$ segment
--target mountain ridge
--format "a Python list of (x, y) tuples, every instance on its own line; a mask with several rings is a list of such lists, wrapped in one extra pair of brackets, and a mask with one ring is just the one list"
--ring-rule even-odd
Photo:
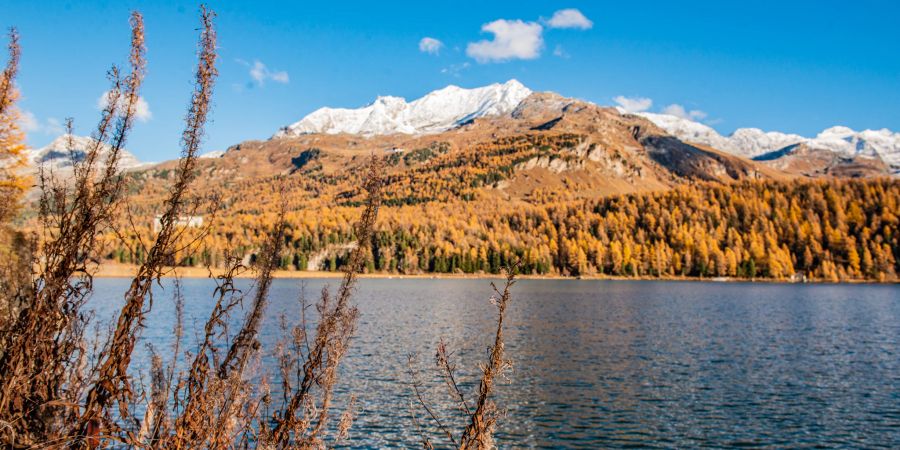
[[(417, 135), (438, 133), (462, 126), (474, 119), (518, 114), (521, 105), (532, 95), (547, 93), (533, 91), (514, 79), (506, 82), (468, 89), (452, 85), (431, 92), (410, 102), (398, 97), (382, 96), (361, 109), (323, 107), (275, 133), (273, 139), (296, 137), (307, 134), (348, 134), (368, 137), (395, 134)], [(828, 151), (846, 159), (876, 159), (885, 164), (889, 173), (900, 174), (900, 134), (887, 129), (856, 131), (844, 126), (834, 126), (824, 130), (813, 138), (777, 131), (767, 131), (750, 127), (737, 129), (728, 135), (723, 135), (706, 124), (673, 115), (647, 112), (633, 113), (650, 121), (668, 133), (686, 142), (696, 143), (750, 159), (765, 155), (797, 155), (788, 151), (778, 152), (801, 143), (813, 151)], [(578, 103), (594, 104), (589, 101), (559, 97), (557, 106)], [(614, 108), (621, 114), (629, 114), (623, 108)], [(828, 173), (829, 167), (816, 167), (820, 171)]]
[(357, 109), (323, 107), (306, 116), (299, 121), (280, 130), (272, 138), (277, 138), (319, 133), (330, 134), (343, 133), (365, 135), (406, 134), (419, 134), (445, 131), (475, 118), (509, 113), (523, 100), (533, 92), (513, 78), (502, 84), (496, 83), (479, 88), (467, 89), (452, 85), (431, 92), (411, 102), (399, 97), (381, 96), (369, 105)]
[[(456, 129), (471, 128), (476, 121), (486, 122), (508, 119), (518, 122), (534, 120), (531, 131), (558, 127), (563, 119), (589, 107), (596, 107), (610, 112), (611, 117), (589, 119), (605, 121), (618, 116), (634, 116), (648, 121), (666, 133), (684, 142), (703, 146), (751, 160), (755, 160), (789, 173), (811, 176), (832, 175), (845, 176), (900, 175), (900, 134), (886, 129), (857, 131), (841, 126), (827, 128), (812, 138), (794, 134), (750, 128), (740, 128), (725, 136), (708, 125), (674, 115), (646, 112), (630, 113), (620, 107), (600, 106), (588, 101), (560, 96), (554, 93), (533, 91), (515, 79), (470, 89), (451, 85), (430, 92), (410, 102), (400, 97), (381, 96), (367, 106), (355, 109), (323, 107), (275, 133), (270, 139), (279, 140), (319, 135), (342, 135), (365, 137), (434, 135)], [(43, 165), (55, 168), (71, 167), (67, 135), (62, 135), (43, 148), (29, 151), (31, 166)], [(142, 162), (126, 150), (119, 166), (127, 170), (151, 164)], [(82, 154), (90, 144), (90, 138), (77, 136), (73, 140), (77, 154)], [(201, 156), (205, 158), (220, 158), (224, 152), (214, 151)]]
[[(766, 131), (756, 128), (739, 128), (725, 137), (707, 125), (677, 116), (655, 113), (641, 112), (636, 114), (649, 120), (669, 133), (683, 140), (707, 145), (742, 156), (753, 159), (764, 155), (777, 153), (790, 147), (802, 144), (813, 150), (825, 150), (847, 158), (877, 158), (889, 166), (894, 173), (900, 173), (900, 134), (887, 129), (857, 131), (845, 126), (835, 126), (825, 129), (812, 138), (775, 131)], [(780, 152), (786, 155), (790, 152)]]

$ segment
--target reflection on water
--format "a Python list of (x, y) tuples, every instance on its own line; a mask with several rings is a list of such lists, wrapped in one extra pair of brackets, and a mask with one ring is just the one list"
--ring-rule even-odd
[[(496, 434), (501, 447), (585, 448), (614, 447), (831, 446), (895, 447), (900, 444), (900, 287), (871, 285), (775, 285), (771, 284), (546, 280), (522, 280), (514, 288), (507, 329), (507, 354), (515, 366), (499, 387), (498, 404), (508, 410)], [(342, 370), (341, 399), (351, 392), (358, 396), (359, 415), (352, 430), (351, 446), (417, 446), (417, 432), (410, 417), (411, 392), (408, 386), (407, 354), (416, 353), (423, 373), (429, 373), (436, 344), (442, 336), (453, 350), (466, 388), (473, 392), (478, 363), (484, 360), (493, 331), (495, 310), (487, 301), (492, 292), (489, 280), (413, 280), (363, 279), (356, 297), (361, 314), (357, 338)], [(299, 280), (275, 280), (262, 339), (269, 349), (279, 333), (276, 318), (283, 312), (296, 319)], [(169, 293), (157, 288), (155, 305), (142, 339), (160, 349), (170, 344), (173, 310)], [(210, 308), (211, 280), (184, 280), (187, 325), (200, 328)], [(90, 303), (101, 321), (120, 305), (127, 280), (97, 280), (97, 292)], [(434, 375), (427, 395), (451, 414), (446, 389)], [(306, 280), (306, 292), (317, 293), (328, 280)], [(139, 368), (146, 363), (146, 352), (140, 344), (134, 365)]]

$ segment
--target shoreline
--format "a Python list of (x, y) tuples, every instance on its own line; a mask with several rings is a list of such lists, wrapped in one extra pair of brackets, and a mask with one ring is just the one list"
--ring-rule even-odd
[[(900, 281), (855, 280), (832, 281), (811, 279), (806, 281), (798, 281), (761, 278), (752, 279), (724, 277), (688, 277), (668, 276), (664, 277), (646, 276), (633, 277), (606, 275), (599, 274), (574, 277), (558, 275), (523, 275), (516, 276), (522, 280), (569, 280), (573, 281), (586, 280), (635, 281), (673, 281), (696, 282), (790, 284), (868, 284), (891, 285), (900, 283)], [(359, 274), (358, 278), (373, 279), (501, 279), (506, 277), (500, 274), (481, 273), (477, 274), (449, 273), (396, 274), (378, 272), (374, 273)], [(163, 278), (177, 276), (181, 278), (208, 278), (217, 276), (223, 273), (224, 269), (210, 269), (199, 267), (165, 267)], [(134, 276), (138, 266), (134, 265), (102, 262), (93, 277), (98, 278), (130, 278)], [(339, 278), (343, 277), (343, 272), (312, 271), (276, 270), (272, 276), (277, 279), (296, 279)], [(255, 278), (255, 271), (247, 270), (234, 278), (244, 279)]]

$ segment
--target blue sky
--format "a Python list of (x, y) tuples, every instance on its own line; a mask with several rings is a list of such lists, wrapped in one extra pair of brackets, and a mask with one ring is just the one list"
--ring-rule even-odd
[[(312, 2), (208, 2), (218, 14), (220, 74), (205, 150), (221, 149), (248, 139), (263, 139), (321, 106), (361, 107), (379, 95), (395, 95), (412, 99), (449, 84), (474, 87), (515, 78), (534, 90), (549, 90), (607, 105), (617, 97), (652, 99), (651, 112), (677, 105), (725, 133), (742, 126), (812, 135), (832, 125), (900, 130), (900, 1), (753, 1), (647, 1), (639, 2), (605, 1), (581, 2)], [(97, 101), (107, 86), (104, 75), (110, 64), (126, 61), (129, 10), (139, 9), (145, 17), (149, 65), (143, 95), (150, 111), (135, 128), (127, 146), (142, 160), (155, 161), (176, 157), (194, 62), (197, 21), (197, 3), (116, 1), (0, 1), (0, 27), (18, 26), (23, 50), (19, 82), (23, 95), (21, 106), (29, 115), (29, 144), (43, 146), (58, 132), (57, 122), (68, 116), (75, 117), (77, 133), (87, 134), (97, 119)], [(440, 40), (437, 52), (434, 43), (420, 47), (422, 38)], [(554, 22), (554, 12), (569, 9), (579, 12), (561, 16)]]

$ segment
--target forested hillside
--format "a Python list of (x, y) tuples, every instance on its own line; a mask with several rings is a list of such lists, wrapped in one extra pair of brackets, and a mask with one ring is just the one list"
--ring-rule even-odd
[[(747, 181), (728, 184), (700, 181), (660, 192), (637, 193), (584, 200), (513, 202), (489, 195), (465, 202), (456, 197), (445, 201), (401, 201), (435, 197), (428, 188), (411, 189), (405, 179), (394, 179), (397, 188), (388, 187), (393, 202), (384, 206), (367, 264), (369, 272), (414, 273), (497, 273), (507, 262), (521, 260), (523, 273), (579, 276), (604, 275), (654, 277), (732, 277), (785, 279), (798, 274), (821, 280), (896, 280), (900, 255), (900, 220), (896, 214), (900, 205), (900, 182), (892, 179), (844, 180)], [(350, 224), (358, 212), (353, 200), (330, 206), (321, 201), (307, 201), (305, 206), (289, 212), (282, 269), (305, 270), (312, 259), (320, 269), (335, 270), (348, 250), (345, 244), (353, 240)], [(270, 187), (267, 194), (264, 188), (251, 190), (256, 210), (230, 214), (219, 212), (209, 235), (199, 239), (199, 252), (174, 263), (185, 265), (219, 265), (228, 251), (252, 258), (262, 234), (275, 218), (276, 191)], [(142, 253), (119, 244), (108, 255), (121, 262), (141, 262)]]

